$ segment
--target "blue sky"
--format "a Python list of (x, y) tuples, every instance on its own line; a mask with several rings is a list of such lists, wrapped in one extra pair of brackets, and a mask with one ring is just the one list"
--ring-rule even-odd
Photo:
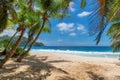
[[(66, 12), (71, 15), (71, 17), (67, 17), (61, 20), (55, 19), (51, 19), (51, 25), (52, 23), (51, 32), (52, 30), (51, 34), (46, 33), (42, 33), (38, 41), (44, 42), (43, 43), (47, 46), (96, 46), (95, 41), (96, 35), (91, 36), (89, 35), (89, 31), (95, 32), (94, 31), (96, 27), (95, 25), (100, 23), (98, 22), (100, 21), (98, 21), (100, 17), (99, 18), (96, 14), (96, 16), (92, 16), (95, 12), (98, 7), (96, 7), (96, 5), (98, 6), (97, 0), (87, 0), (87, 5), (85, 9), (81, 9), (80, 6), (80, 1), (82, 0), (75, 0), (69, 4), (69, 10)], [(107, 46), (111, 44), (111, 42), (108, 37), (107, 35), (106, 37), (106, 32), (108, 28), (107, 28), (104, 33), (101, 40), (100, 44), (97, 46)], [(2, 35), (1, 33), (0, 36), (5, 35), (9, 35), (9, 36), (11, 35), (12, 36), (14, 32), (15, 31), (5, 30)], [(90, 18), (94, 18), (94, 23), (93, 21), (94, 26), (92, 25), (92, 28), (89, 27), (91, 26), (90, 19)], [(27, 34), (24, 35), (27, 36)]]
[[(89, 26), (90, 28), (89, 24), (90, 25), (88, 17), (90, 16), (93, 11), (91, 10), (95, 10), (93, 9), (97, 7), (94, 5), (99, 5), (96, 2), (96, 0), (92, 1), (94, 0), (88, 0), (88, 1), (87, 5), (85, 9), (80, 9), (80, 0), (74, 0), (74, 2), (71, 2), (69, 6), (69, 10), (66, 12), (71, 15), (71, 17), (65, 18), (61, 20), (56, 19), (52, 20), (51, 19), (52, 29), (51, 27), (52, 31), (51, 34), (43, 33), (42, 34), (39, 40), (40, 41), (42, 41), (45, 45), (52, 46), (96, 46), (94, 39), (95, 39), (96, 35), (92, 36), (90, 36), (88, 32), (89, 32)], [(106, 35), (106, 30), (103, 35), (100, 43), (99, 46), (106, 46), (110, 45), (111, 41), (109, 39)], [(95, 21), (96, 23), (99, 21), (96, 19), (97, 21)]]

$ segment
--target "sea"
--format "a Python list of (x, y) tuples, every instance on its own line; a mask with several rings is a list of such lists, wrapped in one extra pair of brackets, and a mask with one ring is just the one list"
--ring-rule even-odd
[(33, 46), (32, 51), (45, 52), (53, 53), (58, 54), (67, 54), (80, 56), (93, 57), (98, 57), (113, 58), (118, 58), (120, 56), (120, 52), (114, 52), (113, 54), (113, 50), (108, 46)]

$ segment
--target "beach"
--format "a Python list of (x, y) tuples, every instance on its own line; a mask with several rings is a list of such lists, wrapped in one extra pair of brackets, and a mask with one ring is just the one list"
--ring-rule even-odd
[(20, 63), (15, 62), (14, 63), (15, 59), (12, 59), (7, 62), (3, 68), (4, 69), (0, 69), (0, 80), (120, 80), (120, 61), (116, 58), (109, 58), (91, 57), (79, 56), (67, 54), (60, 54), (49, 52), (45, 52), (31, 51), (31, 56), (30, 56), (26, 58)]

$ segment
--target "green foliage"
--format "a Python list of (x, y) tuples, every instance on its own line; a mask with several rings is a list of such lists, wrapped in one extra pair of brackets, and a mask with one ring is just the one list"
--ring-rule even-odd
[(0, 40), (0, 46), (1, 50), (2, 50), (6, 47), (7, 43), (9, 40), (8, 36), (4, 36), (4, 38), (1, 37)]
[[(21, 54), (26, 52), (27, 51), (22, 49), (24, 48), (18, 47), (16, 51), (12, 57), (15, 57), (16, 58)], [(30, 56), (30, 53), (28, 53), (27, 56)]]
[(115, 40), (120, 39), (118, 36), (118, 35), (120, 31), (120, 23), (114, 23), (116, 24), (112, 24), (107, 33), (108, 36), (112, 39), (117, 39)]
[[(1, 51), (6, 47), (7, 43), (8, 42), (10, 37), (8, 36), (4, 36), (3, 38), (2, 36), (2, 40), (0, 37), (0, 51)], [(26, 52), (24, 51), (26, 50), (23, 51), (23, 48), (22, 47), (18, 47), (14, 55), (12, 56), (15, 57), (16, 57), (22, 53), (20, 52)], [(11, 50), (14, 45), (14, 42), (13, 44), (14, 41), (10, 44), (10, 45), (8, 49), (7, 48), (7, 53)], [(25, 37), (23, 41), (21, 44), (22, 46), (24, 41), (25, 41)], [(30, 53), (27, 55), (30, 56)], [(36, 45), (38, 44), (40, 43), (36, 43)], [(26, 39), (26, 41), (27, 41), (27, 40)]]
[(51, 33), (51, 29), (49, 27), (45, 26), (43, 29), (43, 32)]
[[(4, 46), (2, 47), (5, 48), (7, 44), (7, 43), (10, 39), (10, 37), (8, 36), (3, 36), (1, 37), (0, 38), (0, 46)], [(20, 46), (25, 46), (23, 45), (27, 42), (28, 38), (24, 37), (23, 36)], [(40, 42), (36, 42), (35, 45), (36, 46), (40, 45), (38, 46), (44, 46), (44, 44)], [(12, 44), (14, 44), (15, 44), (18, 38), (18, 36), (16, 37), (12, 40)], [(14, 45), (10, 45), (12, 46)]]
[(112, 38), (113, 42), (111, 46), (112, 47), (114, 52), (119, 50), (120, 48), (120, 22), (112, 24), (107, 33), (107, 34), (110, 38), (111, 40)]
[(14, 0), (0, 0), (0, 33), (3, 32), (4, 29), (6, 29), (8, 20), (13, 21), (11, 22), (16, 22), (17, 20), (17, 15), (15, 10), (14, 7), (13, 2), (14, 4)]
[(82, 0), (81, 3), (80, 7), (83, 8), (85, 8), (86, 4), (86, 0)]
[(112, 49), (113, 47), (113, 52), (116, 52), (120, 50), (120, 41), (114, 41), (111, 46)]
[(116, 20), (117, 17), (119, 21), (120, 20), (120, 16), (119, 14), (120, 12), (119, 11), (120, 7), (119, 9), (120, 5), (119, 0), (110, 0), (112, 1), (107, 0), (106, 6), (106, 10), (105, 15), (107, 23), (108, 22), (113, 21), (111, 22), (116, 22), (117, 18)]
[[(113, 49), (113, 51), (118, 51), (120, 48), (120, 0), (98, 0), (98, 1), (100, 5), (98, 5), (98, 8), (93, 8), (96, 9), (92, 11), (94, 11), (90, 16), (89, 22), (90, 32), (88, 33), (93, 34), (99, 33), (98, 34), (96, 38), (96, 43), (98, 44), (101, 39), (102, 33), (103, 33), (105, 28), (106, 28), (108, 24), (112, 22), (113, 23), (115, 23), (111, 25), (107, 32), (107, 34), (110, 38), (111, 40), (112, 38), (113, 42), (111, 46)], [(83, 8), (86, 6), (86, 0), (82, 0), (81, 3), (80, 7)], [(97, 23), (95, 18), (97, 18), (99, 22), (98, 24), (94, 25), (94, 23)]]
[[(6, 27), (6, 25), (18, 25), (18, 28), (15, 30), (18, 32), (22, 31), (26, 29), (27, 29), (28, 33), (28, 39), (24, 38), (22, 40), (22, 45), (26, 44), (27, 41), (29, 41), (31, 42), (27, 45), (31, 44), (31, 43), (36, 35), (37, 34), (42, 32), (46, 32), (50, 33), (51, 31), (50, 27), (51, 25), (50, 20), (48, 19), (53, 18), (57, 18), (62, 19), (62, 18), (67, 16), (67, 17), (70, 15), (64, 14), (68, 7), (71, 0), (9, 0), (12, 2), (7, 2), (7, 5), (6, 2), (4, 4), (0, 5), (0, 9), (2, 10), (0, 13), (1, 19), (0, 17), (0, 22), (4, 23), (5, 24), (0, 24), (0, 32), (2, 32)], [(18, 37), (15, 37), (12, 41), (7, 51), (9, 52), (14, 46), (18, 47), (14, 56), (19, 54), (22, 53), (26, 53), (26, 51), (23, 51), (23, 49), (19, 47), (18, 46), (19, 42)], [(8, 41), (3, 40), (3, 37), (2, 40), (1, 38), (2, 45), (4, 48), (7, 42), (8, 42), (10, 38), (6, 39)], [(35, 43), (35, 45), (44, 45), (41, 43)], [(10, 1), (8, 0), (0, 0), (3, 1)], [(15, 51), (16, 48), (12, 50)], [(42, 24), (45, 22), (45, 25)], [(43, 26), (44, 28), (41, 27)], [(17, 41), (18, 39), (18, 42), (15, 41)], [(6, 7), (8, 8), (5, 8)]]
[[(120, 20), (120, 14), (119, 16), (120, 12), (120, 7), (119, 9), (120, 5), (119, 0), (106, 0), (105, 5), (105, 11), (103, 15), (103, 17), (105, 17), (105, 19), (104, 19), (106, 24), (108, 23), (111, 22), (119, 22)], [(120, 29), (119, 28), (119, 23), (115, 24), (113, 24), (109, 29), (107, 34), (109, 35), (111, 39), (115, 39), (116, 34), (118, 33)], [(107, 25), (105, 25), (105, 26), (106, 28)], [(104, 24), (103, 27), (104, 28)], [(99, 37), (101, 37), (100, 35)], [(117, 30), (117, 31), (116, 32), (116, 30)]]
[[(28, 22), (32, 23), (28, 26), (30, 26), (28, 33), (28, 40), (33, 40), (33, 37), (36, 33), (37, 35), (40, 30), (42, 25), (40, 24), (43, 23), (43, 16), (45, 16), (46, 22), (45, 20), (47, 26), (43, 26), (45, 27), (43, 28), (42, 32), (46, 32), (50, 33), (52, 31), (50, 30), (52, 29), (48, 28), (51, 27), (51, 24), (49, 18), (60, 18), (60, 19), (66, 16), (68, 17), (69, 16), (68, 14), (64, 14), (64, 11), (68, 8), (69, 2), (72, 0), (64, 0), (66, 1), (62, 0), (36, 0), (31, 3), (35, 3), (31, 5), (36, 7), (31, 9), (29, 13), (27, 13)], [(30, 1), (29, 4), (31, 4)], [(45, 14), (46, 12), (46, 16)], [(49, 26), (49, 27), (46, 27), (48, 26)]]

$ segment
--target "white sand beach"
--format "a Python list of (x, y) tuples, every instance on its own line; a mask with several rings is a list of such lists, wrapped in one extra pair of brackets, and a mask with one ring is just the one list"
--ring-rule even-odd
[(0, 71), (0, 80), (120, 80), (120, 62), (118, 59), (106, 58), (101, 58), (89, 57), (77, 56), (66, 54), (59, 54), (47, 52), (39, 52), (31, 51), (32, 55), (29, 57), (25, 59), (20, 63), (18, 63), (14, 62), (14, 59), (12, 59), (6, 63), (2, 70), (1, 68)]

